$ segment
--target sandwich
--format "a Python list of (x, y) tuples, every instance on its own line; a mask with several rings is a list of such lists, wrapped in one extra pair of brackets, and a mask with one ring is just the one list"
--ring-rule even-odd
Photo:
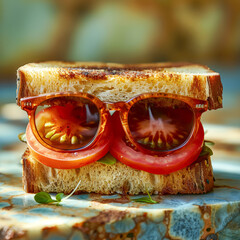
[(186, 63), (121, 64), (88, 62), (52, 62), (26, 64), (17, 70), (17, 104), (28, 113), (29, 123), (26, 130), (27, 148), (22, 158), (23, 166), (23, 184), (25, 192), (34, 193), (43, 191), (69, 194), (82, 180), (75, 193), (126, 194), (134, 195), (142, 193), (159, 194), (201, 194), (211, 191), (214, 185), (214, 180), (211, 162), (211, 151), (206, 151), (206, 146), (204, 140), (204, 131), (201, 121), (201, 116), (204, 111), (222, 108), (222, 86), (219, 74), (202, 65)]

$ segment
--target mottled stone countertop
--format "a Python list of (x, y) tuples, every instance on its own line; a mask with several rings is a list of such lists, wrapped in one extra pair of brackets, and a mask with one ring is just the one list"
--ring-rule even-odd
[(21, 180), (22, 168), (20, 161), (21, 156), (26, 146), (18, 141), (17, 135), (25, 130), (26, 123), (21, 114), (11, 103), (10, 105), (0, 105), (1, 116), (0, 121), (0, 239), (55, 239), (59, 240), (66, 239), (74, 240), (79, 239), (138, 239), (142, 240), (177, 239), (193, 240), (198, 239), (217, 239), (222, 240), (229, 239), (240, 240), (240, 128), (236, 126), (232, 127), (219, 124), (204, 124), (207, 139), (215, 141), (213, 160), (214, 175), (216, 180), (214, 190), (208, 194), (198, 195), (159, 196), (154, 194), (153, 199), (159, 202), (157, 204), (135, 203), (131, 199), (140, 197), (113, 195), (108, 196), (93, 194), (84, 194), (73, 196), (58, 206), (38, 204), (34, 201), (34, 194), (28, 194), (23, 191)]

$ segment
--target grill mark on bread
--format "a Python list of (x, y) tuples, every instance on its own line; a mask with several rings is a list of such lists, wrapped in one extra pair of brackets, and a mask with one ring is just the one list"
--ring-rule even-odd
[(59, 74), (61, 78), (69, 79), (73, 79), (76, 77), (82, 77), (86, 79), (97, 80), (107, 80), (108, 78), (108, 76), (112, 75), (125, 76), (132, 80), (134, 80), (137, 78), (145, 78), (149, 77), (149, 74), (146, 72), (141, 72), (141, 73), (131, 70), (120, 70), (119, 68), (119, 71), (115, 70), (105, 70), (103, 71), (95, 69), (74, 68), (69, 67), (68, 69), (67, 67), (65, 68), (65, 67), (59, 70)]
[(95, 71), (99, 70), (103, 70), (111, 75), (113, 75), (123, 72), (133, 71), (156, 70), (160, 71), (164, 69), (165, 68), (182, 67), (185, 66), (193, 65), (192, 63), (178, 62), (180, 63), (175, 63), (157, 64), (157, 65), (153, 63), (154, 64), (138, 64), (140, 65), (132, 64), (120, 64), (122, 65), (118, 67), (110, 66), (105, 64), (101, 65), (97, 65), (87, 66), (85, 65), (73, 67), (71, 66), (67, 67), (63, 67), (68, 69), (83, 70), (91, 70)]
[(149, 77), (149, 73), (156, 71), (160, 72), (165, 70), (166, 68), (179, 67), (188, 66), (193, 64), (190, 63), (169, 63), (165, 65), (159, 65), (161, 64), (156, 65), (156, 64), (137, 65), (133, 65), (129, 64), (121, 65), (121, 67), (117, 67), (105, 65), (101, 65), (85, 66), (87, 65), (78, 66), (72, 67), (74, 66), (66, 66), (62, 67), (59, 69), (59, 73), (60, 77), (68, 79), (74, 78), (77, 76), (81, 76), (88, 79), (99, 80), (107, 80), (107, 76), (112, 75), (119, 75), (126, 76), (133, 80), (136, 78), (145, 78)]

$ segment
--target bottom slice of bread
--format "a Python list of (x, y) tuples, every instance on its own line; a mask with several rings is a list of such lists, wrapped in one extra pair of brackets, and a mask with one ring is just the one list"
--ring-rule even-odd
[(106, 194), (114, 194), (114, 193), (135, 195), (141, 193), (160, 194), (199, 194), (211, 191), (214, 185), (214, 180), (210, 157), (201, 158), (189, 166), (185, 168), (167, 175), (158, 175), (134, 169), (118, 161), (113, 165), (108, 165), (98, 162), (93, 163), (77, 169), (58, 169), (49, 167), (42, 164), (32, 157), (30, 151), (26, 150), (23, 156), (23, 184), (25, 192), (36, 193), (41, 191), (50, 192), (62, 192), (65, 194), (69, 194), (76, 186), (81, 179), (81, 182), (75, 194), (78, 194), (82, 192)]

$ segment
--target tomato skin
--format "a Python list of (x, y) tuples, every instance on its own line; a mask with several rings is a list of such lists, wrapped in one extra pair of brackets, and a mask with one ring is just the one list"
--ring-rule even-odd
[(195, 136), (194, 134), (189, 141), (184, 147), (169, 154), (164, 156), (155, 156), (151, 155), (135, 150), (127, 145), (123, 139), (124, 133), (120, 120), (119, 114), (115, 112), (112, 118), (114, 129), (114, 135), (113, 142), (111, 146), (110, 153), (117, 159), (123, 163), (133, 168), (155, 174), (168, 174), (176, 171), (188, 166), (195, 161), (196, 161), (202, 149), (204, 138), (204, 131), (201, 123), (200, 123), (198, 131)]
[(36, 139), (31, 129), (30, 124), (28, 124), (26, 131), (26, 136), (28, 145), (32, 156), (38, 161), (45, 165), (53, 168), (66, 169), (72, 169), (81, 167), (94, 162), (106, 155), (110, 148), (110, 145), (112, 141), (112, 132), (111, 128), (110, 117), (108, 117), (106, 127), (101, 138), (95, 145), (88, 149), (72, 152), (67, 152), (65, 151), (61, 152), (57, 152), (49, 149), (40, 144)]

